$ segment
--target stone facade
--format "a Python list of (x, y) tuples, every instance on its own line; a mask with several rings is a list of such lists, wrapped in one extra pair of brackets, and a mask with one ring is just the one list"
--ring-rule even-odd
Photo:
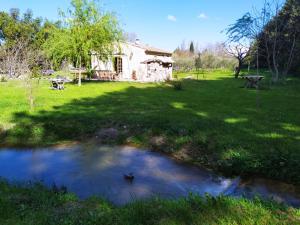
[(161, 82), (172, 79), (172, 72), (173, 66), (172, 53), (162, 50), (138, 43), (129, 43), (120, 43), (120, 46), (116, 50), (112, 59), (106, 62), (101, 61), (97, 55), (95, 54), (92, 55), (92, 67), (96, 72), (98, 80), (99, 79), (125, 81), (153, 82)]

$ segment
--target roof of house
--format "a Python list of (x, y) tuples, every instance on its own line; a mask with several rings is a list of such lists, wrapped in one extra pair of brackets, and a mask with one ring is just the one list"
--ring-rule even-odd
[(146, 60), (141, 63), (145, 64), (154, 63), (152, 62), (156, 63), (154, 62), (161, 63), (171, 63), (171, 64), (175, 62), (171, 59), (165, 57), (164, 59), (157, 59), (155, 58)]
[[(130, 42), (123, 42), (121, 43), (126, 44), (143, 49), (144, 51), (145, 49), (145, 53), (149, 55), (161, 56), (165, 56), (170, 57), (172, 56), (172, 52), (171, 52), (157, 48), (144, 44), (135, 42), (136, 43)], [(95, 51), (91, 51), (91, 54), (94, 55), (98, 55)], [(118, 54), (122, 55), (121, 53)]]
[(171, 52), (164, 50), (158, 48), (143, 44), (139, 43), (135, 43), (129, 42), (127, 43), (129, 44), (136, 47), (144, 49), (146, 54), (153, 55), (155, 55), (170, 56), (168, 57), (172, 56), (172, 52)]

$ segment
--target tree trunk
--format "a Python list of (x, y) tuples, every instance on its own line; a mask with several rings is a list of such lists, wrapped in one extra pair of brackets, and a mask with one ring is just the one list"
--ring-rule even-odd
[(240, 59), (238, 59), (239, 62), (237, 67), (235, 69), (235, 78), (237, 79), (239, 76), (241, 69), (242, 63)]
[(272, 58), (273, 62), (273, 69), (274, 67), (273, 77), (272, 81), (275, 83), (277, 83), (279, 79), (279, 73), (276, 57), (276, 52), (274, 48), (273, 53), (273, 60)]
[(271, 56), (269, 46), (268, 40), (268, 36), (265, 34), (264, 33), (263, 37), (265, 45), (266, 51), (266, 55), (267, 53), (266, 58), (267, 62), (269, 70), (270, 70), (273, 75), (273, 70), (270, 59)]
[(248, 75), (250, 73), (251, 65), (249, 60), (248, 65)]
[(79, 73), (78, 82), (78, 86), (81, 86), (81, 55), (79, 58)]
[(289, 57), (284, 69), (283, 76), (284, 79), (286, 79), (286, 77), (289, 71), (292, 64), (293, 59), (294, 55), (295, 44), (296, 40), (296, 36), (294, 34), (293, 40), (289, 54)]
[(257, 75), (259, 75), (259, 45), (257, 48), (257, 57), (256, 55), (257, 59), (256, 57), (257, 63), (256, 67), (257, 69)]
[(34, 82), (31, 78), (29, 74), (28, 77), (26, 77), (25, 83), (27, 91), (29, 106), (30, 111), (34, 111), (35, 100), (34, 91)]
[(272, 54), (273, 66), (275, 74), (273, 72), (273, 76), (272, 81), (275, 83), (277, 83), (279, 79), (279, 70), (277, 60), (277, 48), (279, 32), (278, 29), (279, 29), (278, 20), (279, 7), (277, 3), (276, 7), (275, 24), (274, 38), (273, 43)]

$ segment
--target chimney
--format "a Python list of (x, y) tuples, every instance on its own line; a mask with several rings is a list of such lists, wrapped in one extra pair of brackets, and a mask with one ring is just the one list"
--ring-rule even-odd
[(140, 43), (140, 39), (136, 39), (135, 42), (136, 45), (139, 45)]

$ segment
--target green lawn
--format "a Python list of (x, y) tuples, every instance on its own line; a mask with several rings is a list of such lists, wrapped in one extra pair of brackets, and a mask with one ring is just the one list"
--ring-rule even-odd
[[(116, 144), (129, 144), (140, 145), (171, 154), (180, 159), (209, 167), (229, 175), (240, 175), (257, 174), (300, 184), (300, 79), (289, 79), (286, 84), (269, 87), (267, 79), (259, 91), (241, 88), (245, 81), (241, 79), (233, 79), (231, 72), (221, 71), (211, 71), (206, 73), (197, 80), (183, 80), (183, 91), (177, 91), (167, 84), (149, 84), (108, 82), (98, 83), (84, 83), (82, 87), (71, 84), (67, 85), (64, 91), (50, 91), (48, 82), (42, 81), (36, 91), (36, 104), (34, 112), (30, 112), (24, 86), (21, 81), (12, 81), (0, 83), (0, 137), (2, 146), (44, 146), (76, 141), (87, 141), (95, 138), (103, 128), (113, 128), (119, 130), (117, 139), (101, 141)], [(189, 76), (191, 73), (180, 73), (179, 78)]]
[(251, 224), (264, 225), (268, 224), (277, 225), (291, 224), (295, 225), (300, 224), (300, 211), (296, 209), (284, 207), (275, 203), (261, 201), (257, 199), (252, 201), (243, 199), (237, 199), (225, 197), (214, 198), (210, 197), (203, 198), (192, 196), (186, 199), (174, 200), (163, 200), (155, 199), (147, 201), (134, 203), (121, 207), (113, 206), (102, 199), (92, 198), (84, 201), (80, 201), (74, 196), (69, 194), (55, 193), (50, 190), (45, 190), (41, 185), (35, 185), (28, 188), (22, 188), (15, 186), (10, 186), (5, 182), (0, 182), (0, 224), (7, 225), (58, 225), (101, 225), (182, 225), (195, 224), (193, 225), (211, 224), (246, 225)]

